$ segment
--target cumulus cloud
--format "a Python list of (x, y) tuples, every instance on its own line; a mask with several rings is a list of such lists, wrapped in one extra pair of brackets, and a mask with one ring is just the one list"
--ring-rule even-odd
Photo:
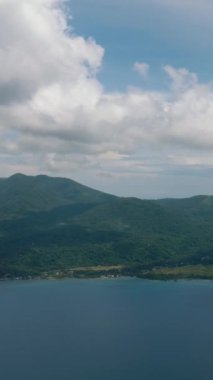
[[(106, 92), (97, 77), (97, 73), (101, 68), (105, 50), (91, 38), (87, 39), (77, 35), (68, 25), (64, 0), (0, 0), (0, 150), (2, 166), (1, 175), (19, 170), (27, 173), (46, 172), (72, 176), (74, 171), (86, 170), (93, 174), (104, 173), (104, 178), (114, 177), (116, 173), (125, 173), (129, 175), (133, 172), (157, 175), (171, 165), (179, 164), (178, 157), (186, 157), (186, 165), (197, 164), (200, 151), (208, 151), (213, 148), (213, 91), (211, 85), (204, 85), (200, 83), (195, 73), (190, 73), (186, 68), (175, 68), (169, 65), (163, 67), (171, 83), (171, 89), (166, 93), (162, 91), (145, 91), (139, 88), (130, 88), (125, 92)], [(146, 63), (136, 62), (133, 68), (146, 78), (150, 68)], [(158, 164), (154, 163), (150, 157), (156, 153), (158, 158)], [(171, 151), (174, 155), (171, 161)]]
[(26, 100), (35, 95), (37, 91), (51, 86), (56, 83), (62, 85), (70, 81), (76, 82), (76, 79), (87, 78), (92, 77), (101, 64), (103, 53), (103, 49), (95, 43), (92, 39), (86, 40), (81, 37), (70, 34), (62, 8), (63, 2), (58, 0), (50, 0), (46, 1), (42, 0), (2, 0), (0, 3), (0, 19), (1, 23), (0, 46), (0, 62), (1, 66), (0, 77), (0, 91), (6, 93), (6, 99), (2, 99), (5, 104), (6, 100), (16, 102), (25, 96)]
[(186, 69), (185, 68), (181, 68), (177, 69), (169, 65), (164, 66), (164, 70), (168, 75), (172, 81), (172, 86), (173, 90), (178, 91), (184, 91), (193, 87), (198, 84), (198, 79), (196, 74), (190, 72)]
[(148, 64), (144, 62), (135, 62), (133, 68), (135, 71), (139, 73), (142, 77), (147, 78), (149, 73), (149, 70), (150, 68)]

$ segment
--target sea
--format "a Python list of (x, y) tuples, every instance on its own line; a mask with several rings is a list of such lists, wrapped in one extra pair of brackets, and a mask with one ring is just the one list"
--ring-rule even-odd
[(201, 280), (158, 281), (124, 278), (117, 279), (84, 279), (21, 281), (0, 282), (0, 380), (213, 380), (213, 282)]

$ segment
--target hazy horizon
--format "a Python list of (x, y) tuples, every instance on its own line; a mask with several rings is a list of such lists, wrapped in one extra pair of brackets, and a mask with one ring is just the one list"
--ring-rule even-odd
[(17, 172), (16, 173), (12, 173), (10, 176), (0, 177), (0, 179), (7, 179), (16, 175), (31, 176), (29, 177), (45, 176), (55, 178), (62, 178), (74, 181), (84, 186), (91, 187), (89, 188), (97, 190), (114, 195), (120, 197), (128, 197), (133, 198), (135, 197), (140, 199), (149, 200), (153, 200), (169, 198), (174, 199), (181, 199), (194, 197), (199, 196), (213, 196), (213, 193), (201, 194), (203, 193), (197, 194), (193, 194), (186, 196), (181, 196), (183, 197), (177, 196), (168, 196), (170, 195), (163, 197), (154, 197), (152, 198), (148, 196), (141, 197), (140, 195), (129, 194), (125, 194), (125, 188), (122, 194), (122, 192), (113, 192), (115, 193), (108, 191), (103, 187), (103, 188), (96, 186), (88, 185), (87, 183), (81, 182), (73, 178), (65, 177), (67, 176), (54, 175), (50, 175), (45, 173), (29, 174)]

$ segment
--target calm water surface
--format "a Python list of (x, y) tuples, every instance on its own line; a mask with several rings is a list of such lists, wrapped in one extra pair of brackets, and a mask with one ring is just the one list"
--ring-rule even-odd
[(200, 380), (213, 380), (213, 281), (184, 281), (172, 282), (146, 281), (134, 279), (119, 279), (117, 280), (75, 280), (24, 282), (6, 282), (0, 284), (0, 380), (7, 380)]

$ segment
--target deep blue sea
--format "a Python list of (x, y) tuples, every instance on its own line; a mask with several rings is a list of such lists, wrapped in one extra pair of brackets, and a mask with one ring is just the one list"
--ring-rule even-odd
[(182, 281), (172, 282), (148, 281), (136, 279), (89, 280), (32, 281), (0, 282), (0, 380), (213, 380), (213, 281)]

